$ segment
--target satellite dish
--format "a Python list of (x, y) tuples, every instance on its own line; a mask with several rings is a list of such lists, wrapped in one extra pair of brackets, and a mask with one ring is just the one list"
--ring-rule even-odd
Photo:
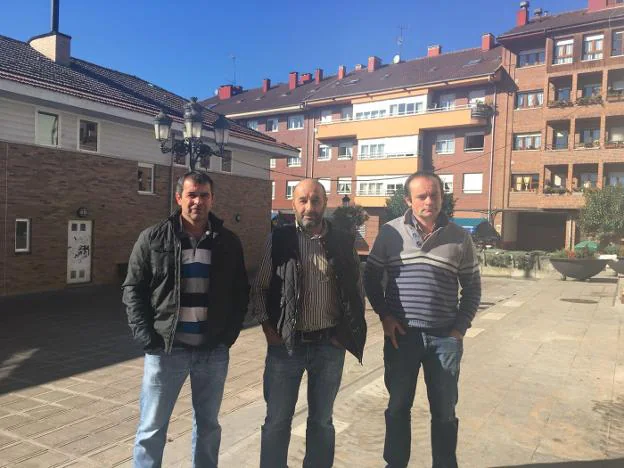
[(393, 58), (392, 60), (393, 64), (396, 64), (400, 62), (401, 60), (400, 55), (398, 54), (396, 54)]
[(218, 95), (219, 91), (218, 88), (214, 90), (214, 95)]

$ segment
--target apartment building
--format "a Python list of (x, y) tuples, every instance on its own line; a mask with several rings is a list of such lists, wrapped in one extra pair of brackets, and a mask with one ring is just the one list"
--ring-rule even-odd
[(443, 54), (441, 46), (430, 46), (426, 57), (404, 62), (399, 56), (385, 66), (378, 57), (369, 57), (367, 64), (358, 64), (349, 72), (341, 65), (336, 75), (324, 79), (322, 70), (301, 74), (291, 72), (288, 82), (272, 87), (267, 78), (260, 89), (245, 90), (229, 85), (220, 88), (219, 95), (204, 101), (204, 105), (261, 132), (269, 133), (278, 140), (301, 149), (301, 157), (272, 162), (273, 210), (283, 212), (291, 210), (292, 189), (303, 176), (317, 178), (329, 192), (329, 210), (346, 202), (361, 204), (369, 212), (370, 220), (361, 228), (358, 249), (363, 255), (368, 252), (381, 224), (386, 221), (384, 214), (386, 201), (411, 173), (422, 168), (434, 168), (444, 180), (446, 190), (456, 197), (456, 221), (470, 228), (480, 219), (487, 218), (492, 199), (490, 188), (493, 159), (492, 131), (496, 117), (491, 106), (495, 99), (497, 82), (502, 78), (502, 48), (497, 46), (491, 33), (482, 36), (481, 47)]
[(552, 15), (536, 7), (531, 15), (529, 2), (522, 2), (516, 17), (516, 27), (496, 38), (504, 46), (503, 63), (506, 72), (499, 85), (497, 108), (499, 115), (505, 115), (496, 132), (501, 148), (497, 148), (494, 169), (494, 207), (496, 211), (495, 224), (502, 233), (506, 246), (524, 249), (555, 249), (576, 244), (580, 235), (576, 220), (584, 201), (583, 190), (624, 183), (624, 2), (620, 0), (588, 0), (587, 9)]

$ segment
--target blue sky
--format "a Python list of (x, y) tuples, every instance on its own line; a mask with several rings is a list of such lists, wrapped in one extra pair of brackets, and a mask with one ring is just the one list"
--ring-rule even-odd
[[(408, 59), (425, 55), (428, 44), (440, 43), (446, 51), (480, 46), (481, 33), (491, 32), (497, 35), (513, 27), (520, 0), (374, 0), (261, 1), (183, 0), (109, 0), (105, 1), (61, 0), (60, 31), (72, 37), (72, 56), (141, 77), (183, 96), (210, 97), (219, 85), (232, 82), (234, 78), (232, 55), (236, 57), (236, 83), (247, 88), (259, 87), (264, 76), (274, 83), (287, 81), (289, 71), (312, 72), (318, 67), (323, 68), (326, 75), (335, 74), (338, 66), (344, 63), (350, 71), (356, 63), (365, 63), (369, 55), (378, 55), (386, 64), (398, 50), (396, 42), (400, 26), (406, 26), (401, 56)], [(0, 34), (24, 41), (50, 30), (50, 0), (0, 0), (2, 7), (0, 15)], [(540, 7), (554, 13), (585, 8), (588, 0), (532, 0), (531, 9)]]

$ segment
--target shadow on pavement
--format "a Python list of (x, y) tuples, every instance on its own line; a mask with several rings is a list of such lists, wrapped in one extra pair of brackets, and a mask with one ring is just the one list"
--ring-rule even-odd
[(121, 289), (117, 286), (108, 286), (90, 287), (4, 298), (0, 299), (3, 323), (0, 332), (0, 394), (28, 387), (47, 383), (83, 372), (100, 368), (141, 356), (142, 352), (134, 343), (127, 325), (125, 312), (121, 302)]
[(603, 460), (577, 461), (546, 463), (541, 463), (517, 465), (503, 465), (491, 468), (622, 468), (624, 465), (624, 458), (617, 458), (619, 459)]

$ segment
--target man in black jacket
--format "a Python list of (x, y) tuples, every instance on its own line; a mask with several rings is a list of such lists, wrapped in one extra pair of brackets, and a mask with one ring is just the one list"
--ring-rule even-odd
[(169, 419), (183, 383), (190, 374), (194, 414), (193, 435), (193, 465), (197, 467), (217, 467), (221, 430), (218, 419), (229, 361), (229, 348), (238, 337), (248, 305), (248, 283), (241, 243), (236, 235), (223, 226), (223, 222), (210, 212), (214, 201), (213, 182), (206, 173), (190, 172), (179, 178), (176, 190), (176, 200), (181, 209), (165, 221), (142, 231), (130, 257), (123, 298), (133, 336), (145, 350), (144, 374), (140, 400), (140, 417), (134, 448), (134, 467), (160, 467)]
[(327, 201), (325, 190), (319, 182), (310, 179), (300, 182), (294, 189), (293, 204), (298, 224), (275, 229), (268, 241), (266, 251), (253, 287), (255, 299), (255, 316), (262, 324), (268, 345), (264, 378), (264, 394), (267, 405), (267, 414), (261, 437), (261, 468), (286, 468), (292, 421), (303, 371), (308, 372), (308, 394), (309, 412), (306, 435), (306, 453), (303, 466), (311, 468), (331, 468), (334, 457), (335, 435), (332, 419), (334, 401), (340, 386), (346, 348), (361, 362), (366, 336), (363, 294), (359, 270), (359, 260), (354, 248), (354, 239), (352, 235), (338, 231), (323, 217)]

